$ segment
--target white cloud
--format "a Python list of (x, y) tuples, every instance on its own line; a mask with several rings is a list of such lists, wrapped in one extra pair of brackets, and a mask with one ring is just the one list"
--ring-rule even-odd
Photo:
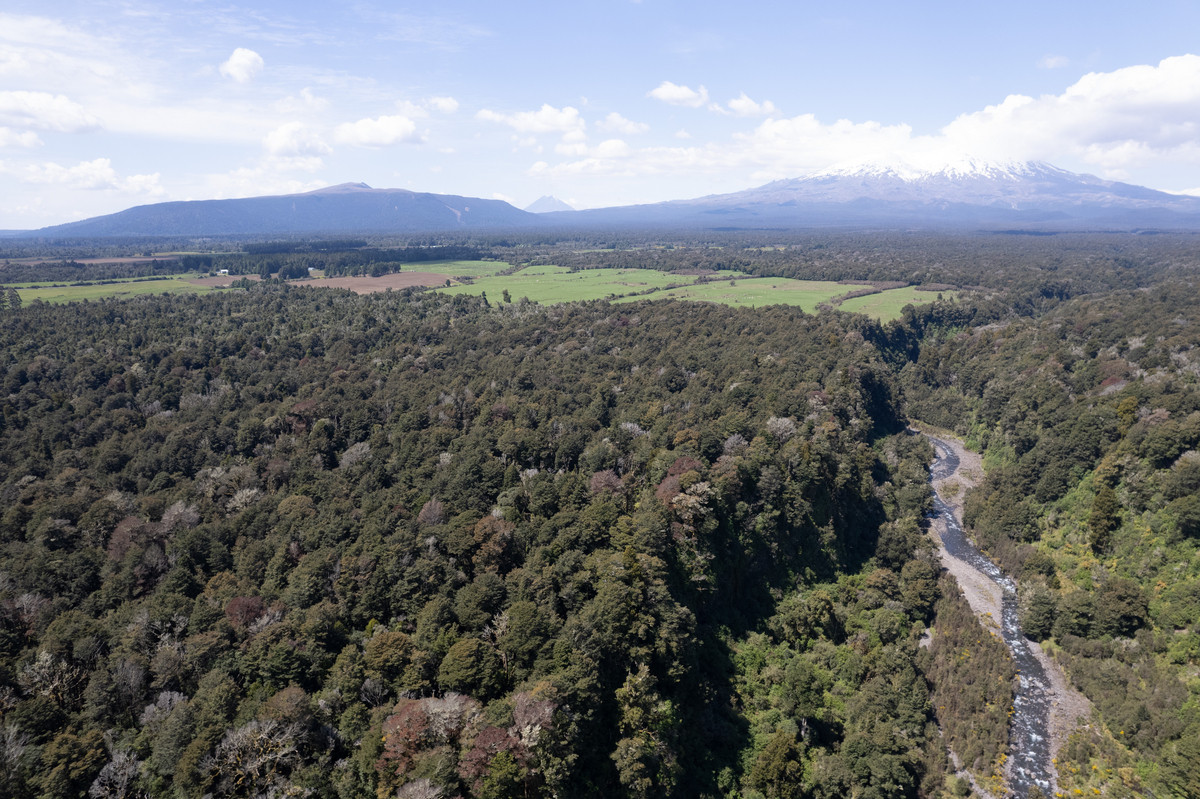
[(708, 102), (708, 91), (702, 84), (698, 89), (693, 89), (685, 85), (678, 85), (668, 81), (664, 81), (657, 87), (646, 94), (648, 96), (666, 103), (673, 105), (692, 107), (702, 107)]
[[(564, 134), (555, 149), (557, 153), (564, 155), (575, 156), (579, 156), (587, 153), (587, 134), (581, 129), (571, 130)], [(532, 143), (536, 143), (536, 139), (532, 139)]]
[(622, 140), (618, 139), (610, 139), (604, 141), (597, 145), (594, 152), (596, 157), (605, 158), (624, 158), (629, 156), (632, 151), (628, 144)]
[(199, 192), (199, 196), (216, 199), (291, 194), (315, 190), (327, 186), (328, 182), (317, 180), (301, 180), (281, 175), (268, 164), (251, 168), (241, 168), (225, 174), (209, 175), (205, 177), (203, 187)]
[(736, 115), (746, 117), (774, 115), (779, 111), (770, 100), (766, 100), (761, 103), (754, 101), (743, 92), (737, 97), (728, 102), (729, 109)]
[(403, 115), (389, 115), (372, 119), (367, 118), (351, 123), (345, 123), (338, 126), (335, 131), (335, 139), (342, 143), (365, 147), (383, 147), (405, 142), (418, 142), (422, 140), (417, 132), (415, 121)]
[(423, 119), (429, 117), (432, 110), (443, 114), (451, 114), (457, 111), (459, 104), (454, 98), (446, 96), (435, 96), (416, 102), (405, 99), (397, 100), (395, 106), (398, 113), (413, 119)]
[(264, 60), (259, 54), (252, 50), (240, 47), (235, 49), (229, 59), (220, 65), (219, 71), (222, 76), (230, 78), (239, 83), (246, 83), (252, 80), (264, 67)]
[(299, 97), (289, 96), (277, 102), (274, 108), (283, 113), (294, 113), (308, 111), (323, 111), (328, 107), (329, 101), (325, 98), (315, 95), (310, 87), (305, 87), (300, 90)]
[(860, 158), (882, 157), (907, 150), (913, 142), (912, 129), (906, 125), (887, 126), (871, 121), (860, 123), (842, 119), (830, 124), (821, 122), (812, 113), (791, 118), (766, 120), (749, 133), (736, 135), (734, 153), (738, 161), (767, 170), (766, 175), (780, 177), (811, 172), (834, 163)]
[(331, 149), (318, 134), (299, 122), (294, 121), (283, 124), (268, 134), (263, 141), (264, 147), (271, 155), (288, 157), (299, 156), (318, 156), (330, 153)]
[(114, 190), (135, 194), (159, 196), (165, 193), (159, 183), (160, 173), (127, 176), (123, 178), (113, 169), (110, 159), (99, 158), (66, 168), (54, 162), (28, 165), (15, 174), (24, 181), (30, 183), (60, 185), (76, 189), (99, 190)]
[(585, 124), (576, 108), (569, 106), (559, 109), (544, 103), (540, 110), (505, 114), (487, 109), (480, 110), (476, 115), (477, 119), (505, 124), (522, 133), (565, 133), (584, 130)]
[(54, 95), (43, 92), (21, 91), (0, 91), (0, 124), (17, 128), (45, 131), (75, 133), (96, 130), (99, 126), (98, 121), (79, 104), (62, 95)]
[(42, 143), (41, 139), (33, 131), (15, 131), (4, 127), (0, 127), (0, 147), (35, 147)]
[(649, 124), (632, 121), (615, 112), (610, 112), (597, 126), (598, 128), (605, 131), (627, 135), (633, 135), (647, 132), (650, 128)]
[(1044, 69), (1057, 69), (1065, 67), (1069, 64), (1069, 60), (1066, 56), (1058, 55), (1046, 55), (1039, 61), (1038, 66)]
[(1011, 95), (1002, 102), (956, 118), (941, 131), (941, 137), (954, 148), (996, 156), (1053, 160), (1067, 156), (1081, 159), (1106, 171), (1176, 159), (1199, 164), (1196, 142), (1200, 134), (1200, 55), (1186, 55), (1165, 59), (1157, 65), (1132, 66), (1106, 73), (1088, 73), (1060, 94), (1038, 97)]
[(430, 116), (427, 108), (423, 105), (406, 100), (396, 100), (395, 106), (398, 113), (411, 119), (422, 119)]
[(451, 114), (457, 111), (459, 107), (458, 101), (452, 97), (446, 96), (435, 96), (428, 99), (428, 105), (435, 110), (441, 113)]
[[(821, 121), (810, 113), (788, 118), (769, 118), (725, 141), (663, 147), (559, 148), (569, 160), (556, 164), (540, 162), (530, 170), (537, 175), (585, 175), (632, 176), (666, 175), (686, 170), (694, 174), (767, 180), (811, 173), (845, 161), (898, 160), (929, 165), (944, 164), (968, 156), (992, 159), (1043, 160), (1097, 173), (1112, 179), (1126, 179), (1140, 170), (1189, 164), (1200, 166), (1200, 56), (1188, 55), (1166, 59), (1157, 65), (1134, 66), (1110, 72), (1085, 75), (1061, 93), (1034, 98), (1015, 94), (996, 104), (956, 118), (933, 135), (916, 135), (907, 124), (886, 125), (872, 121)], [(742, 95), (728, 105), (733, 112), (768, 108)], [(683, 99), (686, 93), (673, 86), (669, 95)], [(687, 138), (686, 131), (678, 131), (676, 138)]]

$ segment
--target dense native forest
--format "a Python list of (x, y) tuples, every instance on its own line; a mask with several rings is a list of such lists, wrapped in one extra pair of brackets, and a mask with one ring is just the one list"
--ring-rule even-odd
[[(933, 797), (1002, 792), (1014, 674), (1004, 646), (975, 620), (925, 537), (930, 447), (906, 428), (913, 419), (956, 432), (986, 456), (987, 479), (967, 497), (966, 521), (979, 542), (1019, 581), (1023, 622), (1094, 704), (1094, 718), (1064, 745), (1057, 767), (1064, 793), (1172, 797), (1200, 796), (1200, 302), (1200, 242), (1186, 236), (960, 236), (733, 234), (709, 241), (483, 239), (411, 242), (398, 253), (386, 242), (235, 245), (187, 267), (284, 274), (290, 265), (414, 263), (436, 251), (585, 268), (629, 264), (663, 269), (730, 268), (785, 277), (899, 281), (975, 288), (961, 300), (913, 309), (886, 327), (856, 315), (679, 303), (534, 305), (404, 291), (364, 296), (271, 280), (214, 294), (2, 308), (0, 335), (0, 794), (16, 797), (303, 796), (326, 797)], [(80, 249), (52, 268), (92, 280)]]

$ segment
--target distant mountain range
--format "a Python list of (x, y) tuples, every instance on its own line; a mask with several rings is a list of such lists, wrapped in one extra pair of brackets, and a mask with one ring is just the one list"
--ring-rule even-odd
[(574, 211), (575, 209), (567, 203), (551, 195), (544, 195), (524, 209), (526, 212), (538, 214), (563, 211)]
[(699, 227), (752, 227), (899, 226), (923, 228), (990, 228), (1005, 227), (1130, 229), (1151, 227), (1200, 229), (1200, 197), (1182, 196), (1069, 172), (1041, 162), (1003, 163), (968, 160), (928, 170), (901, 163), (863, 163), (832, 168), (803, 178), (782, 180), (739, 192), (655, 204), (581, 211), (561, 219), (573, 225), (630, 224)]
[(1003, 163), (969, 160), (929, 169), (902, 163), (863, 163), (829, 169), (806, 177), (777, 181), (739, 192), (652, 204), (575, 211), (554, 197), (543, 197), (523, 211), (503, 201), (368, 187), (361, 183), (349, 183), (303, 194), (238, 199), (161, 203), (25, 233), (39, 237), (204, 236), (259, 234), (401, 233), (564, 226), (575, 228), (779, 228), (844, 227), (1106, 229), (1166, 228), (1200, 230), (1200, 197), (1177, 195), (1070, 172), (1039, 162)]
[(348, 183), (300, 194), (219, 200), (170, 202), (134, 207), (118, 213), (37, 230), (33, 235), (53, 237), (176, 236), (210, 236), (252, 234), (403, 233), (465, 229), (525, 227), (538, 218), (503, 201), (415, 192), (401, 189), (375, 189), (363, 183)]

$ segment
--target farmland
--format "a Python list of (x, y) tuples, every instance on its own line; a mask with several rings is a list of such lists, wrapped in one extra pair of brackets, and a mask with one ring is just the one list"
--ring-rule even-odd
[(836, 299), (861, 288), (833, 281), (813, 281), (771, 277), (751, 277), (739, 272), (724, 270), (700, 275), (644, 269), (599, 268), (573, 271), (557, 266), (542, 265), (529, 267), (506, 275), (496, 274), (438, 290), (442, 293), (484, 295), (494, 302), (507, 290), (512, 301), (525, 298), (542, 304), (602, 299), (619, 303), (666, 299), (705, 301), (740, 307), (760, 307), (768, 305), (792, 305), (814, 314), (822, 304), (833, 304), (843, 310), (862, 313), (886, 321), (899, 317), (904, 305), (929, 303), (935, 299), (935, 294), (917, 291), (912, 287), (888, 290), (835, 303)]
[[(904, 305), (930, 303), (937, 295), (907, 286), (837, 301), (862, 288), (834, 281), (801, 280), (779, 277), (756, 277), (730, 270), (700, 270), (695, 274), (636, 268), (573, 269), (547, 264), (515, 268), (503, 261), (472, 260), (423, 263), (411, 269), (377, 276), (333, 276), (291, 281), (293, 285), (323, 288), (345, 288), (360, 294), (424, 287), (449, 295), (483, 295), (495, 303), (507, 294), (510, 301), (529, 300), (543, 305), (577, 301), (606, 300), (621, 303), (643, 300), (693, 300), (743, 307), (790, 304), (813, 314), (824, 304), (886, 320), (898, 318)], [(37, 300), (56, 303), (167, 293), (199, 293), (226, 288), (244, 276), (202, 277), (193, 273), (161, 277), (81, 282), (76, 284), (46, 282), (13, 284), (25, 304)]]
[(154, 278), (107, 281), (78, 284), (57, 284), (43, 283), (19, 284), (15, 286), (24, 304), (39, 300), (49, 303), (64, 303), (115, 297), (119, 298), (168, 293), (200, 293), (211, 291), (214, 287), (196, 284), (191, 280), (196, 275), (178, 275), (168, 278)]

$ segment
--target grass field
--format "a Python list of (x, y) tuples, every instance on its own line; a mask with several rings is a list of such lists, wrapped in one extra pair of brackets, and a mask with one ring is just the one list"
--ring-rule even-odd
[[(860, 313), (885, 321), (899, 318), (904, 305), (920, 305), (932, 302), (938, 298), (938, 292), (920, 291), (911, 286), (845, 300), (837, 306), (839, 310)], [(957, 292), (945, 291), (940, 293), (944, 299), (951, 299), (957, 296)]]
[(174, 276), (168, 279), (134, 279), (101, 284), (77, 286), (50, 286), (43, 284), (19, 284), (15, 286), (24, 305), (36, 300), (40, 300), (50, 303), (59, 303), (115, 297), (124, 297), (168, 293), (201, 293), (213, 290), (211, 287), (195, 285), (186, 281), (198, 277), (192, 274)]
[(645, 299), (675, 299), (708, 301), (732, 306), (753, 307), (775, 304), (797, 305), (807, 312), (816, 312), (818, 304), (847, 293), (849, 287), (830, 281), (803, 281), (784, 278), (748, 278), (735, 281), (732, 286), (729, 281), (712, 282), (655, 293)]
[(500, 261), (448, 261), (444, 262), (417, 263), (404, 264), (403, 272), (421, 272), (444, 275), (448, 277), (468, 276), (473, 277), (481, 277), (493, 275), (512, 266), (506, 262)]
[(504, 290), (508, 291), (512, 301), (525, 297), (537, 303), (554, 303), (622, 297), (652, 289), (663, 289), (671, 285), (694, 283), (698, 276), (672, 274), (650, 269), (591, 269), (574, 272), (562, 267), (543, 265), (526, 268), (512, 275), (479, 278), (468, 284), (439, 289), (441, 293), (478, 295), (485, 292), (490, 301), (499, 301)]
[[(500, 302), (505, 289), (513, 302), (524, 298), (544, 304), (603, 299), (619, 302), (672, 299), (714, 302), (733, 306), (754, 307), (776, 304), (794, 305), (814, 314), (820, 305), (852, 291), (857, 287), (834, 282), (751, 277), (732, 271), (719, 272), (697, 285), (698, 276), (643, 269), (595, 269), (575, 271), (552, 265), (529, 266), (510, 275), (497, 274), (511, 267), (507, 263), (495, 261), (450, 261), (406, 265), (404, 272), (391, 276), (391, 283), (415, 271), (470, 281), (434, 290), (448, 294), (487, 295), (490, 302)], [(197, 276), (190, 274), (155, 280), (138, 279), (86, 286), (54, 286), (36, 283), (15, 285), (24, 304), (39, 299), (53, 303), (167, 293), (202, 293), (220, 287), (193, 283)], [(860, 313), (885, 321), (899, 318), (904, 305), (934, 302), (938, 294), (905, 287), (847, 300), (836, 306), (841, 310)], [(363, 287), (348, 286), (360, 293), (385, 290), (386, 278), (344, 278), (312, 281), (309, 285), (339, 285), (363, 281)], [(957, 292), (946, 291), (941, 296), (952, 299)]]

